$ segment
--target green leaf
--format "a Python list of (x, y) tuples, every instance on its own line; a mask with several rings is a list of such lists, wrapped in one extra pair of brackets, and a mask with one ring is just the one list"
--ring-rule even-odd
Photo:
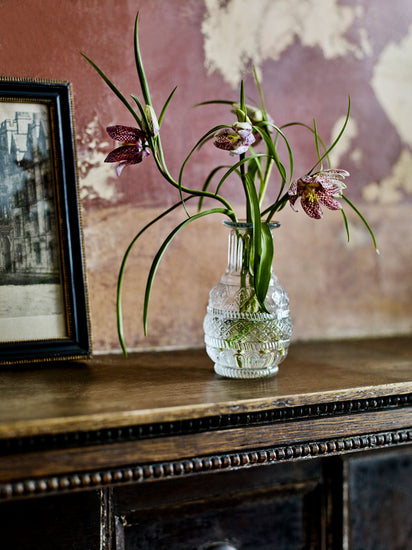
[(373, 231), (364, 217), (351, 201), (344, 195), (342, 194), (341, 196), (345, 201), (354, 211), (360, 218), (369, 232), (373, 242), (374, 247), (377, 253), (380, 254), (378, 247), (377, 249), (377, 244)]
[(143, 123), (144, 128), (143, 128), (147, 135), (146, 137), (150, 137), (150, 133), (148, 131), (148, 124), (147, 117), (142, 104), (137, 96), (133, 94), (131, 94), (131, 96), (137, 105), (141, 115)]
[(318, 161), (307, 174), (311, 174), (321, 163), (324, 158), (327, 157), (337, 144), (342, 136), (346, 128), (350, 115), (351, 104), (350, 95), (348, 98), (348, 105), (347, 112), (345, 118), (344, 123), (337, 137), (333, 142), (331, 145), (319, 159)]
[[(263, 157), (267, 157), (267, 154), (263, 153), (254, 153), (246, 157), (241, 158), (238, 162), (231, 166), (228, 170), (222, 177), (217, 187), (216, 192), (217, 193), (224, 182), (232, 173), (237, 172), (238, 169), (245, 164), (250, 162), (254, 159), (258, 159)], [(252, 182), (254, 178), (250, 178)], [(247, 198), (247, 193), (246, 196)]]
[(177, 208), (181, 206), (180, 201), (163, 212), (147, 224), (137, 233), (128, 246), (122, 259), (117, 281), (117, 305), (116, 309), (117, 313), (117, 328), (119, 341), (124, 355), (127, 356), (127, 352), (125, 342), (123, 328), (122, 301), (121, 302), (124, 276), (127, 262), (130, 253), (136, 242), (150, 227)]
[(162, 109), (158, 119), (159, 125), (160, 126), (164, 116), (166, 110), (171, 101), (171, 100), (175, 93), (177, 89), (177, 85), (172, 91), (168, 97)]
[[(291, 122), (281, 126), (280, 129), (282, 130), (289, 127), (296, 126), (300, 126), (305, 128), (315, 134), (315, 130), (307, 124), (299, 122)], [(327, 160), (329, 168), (331, 165), (331, 163), (327, 152), (327, 148), (324, 142), (321, 138), (316, 129), (316, 133), (318, 142), (322, 145), (322, 147), (326, 153), (322, 158)]]
[(278, 194), (274, 203), (273, 203), (261, 214), (263, 215), (269, 212), (268, 221), (269, 221), (282, 204), (281, 196), (287, 183), (289, 189), (292, 181), (294, 164), (292, 151), (287, 138), (280, 128), (271, 123), (266, 123), (266, 125), (274, 128), (279, 136), (284, 140), (288, 151), (290, 176), (287, 179), (287, 173), (285, 168), (279, 159), (277, 152), (276, 147), (268, 133), (257, 126), (255, 127), (265, 141), (268, 151), (276, 166), (282, 179)]
[(319, 143), (319, 139), (317, 131), (316, 121), (314, 117), (313, 122), (313, 128), (315, 140), (315, 145), (319, 161), (320, 165), (320, 169), (322, 172), (323, 168), (323, 167), (321, 159), (322, 157), (320, 152)]
[[(253, 275), (254, 287), (257, 299), (262, 309), (267, 312), (265, 302), (268, 286), (268, 275), (270, 279), (270, 271), (268, 272), (268, 261), (272, 262), (273, 255), (270, 251), (270, 246), (267, 242), (267, 236), (263, 227), (260, 211), (259, 200), (254, 182), (245, 174), (245, 185), (247, 193), (247, 198), (250, 209), (251, 221), (253, 225), (252, 246), (251, 256), (253, 257)], [(265, 233), (262, 239), (262, 233)]]
[[(177, 186), (183, 207), (185, 198), (183, 196), (184, 192), (191, 194), (197, 193), (196, 191), (191, 189), (186, 188), (182, 185), (183, 175), (184, 170), (189, 160), (194, 152), (204, 140), (217, 131), (228, 126), (225, 125), (220, 125), (211, 129), (202, 136), (196, 143), (191, 150), (182, 164), (180, 170), (178, 179)], [(228, 202), (217, 194), (208, 193), (204, 192), (199, 194), (198, 196), (202, 195), (206, 197), (214, 198), (220, 201), (230, 210), (232, 210)], [(190, 215), (187, 213), (188, 217)]]
[[(224, 165), (220, 165), (213, 169), (209, 174), (204, 183), (202, 187), (202, 191), (205, 192), (207, 191), (210, 185), (213, 178), (217, 172), (225, 168), (229, 170), (230, 166)], [(199, 200), (198, 209), (198, 211), (200, 211), (202, 207), (205, 196), (201, 196)], [(218, 189), (217, 191), (216, 189), (216, 195), (217, 193)]]
[(244, 93), (244, 83), (242, 79), (240, 87), (240, 108), (241, 114), (240, 112), (240, 118), (238, 113), (238, 118), (239, 122), (245, 122), (246, 120), (246, 107)]
[(264, 117), (267, 121), (268, 115), (267, 117), (267, 112), (265, 106), (263, 93), (259, 79), (257, 75), (256, 67), (254, 65), (253, 70), (255, 81), (257, 86), (261, 104), (260, 107), (264, 113)]
[(231, 127), (227, 125), (218, 125), (211, 129), (206, 132), (196, 143), (192, 148), (182, 164), (179, 174), (179, 186), (182, 187), (182, 183), (183, 173), (186, 166), (188, 162), (192, 155), (200, 145), (212, 135), (216, 132), (221, 129)]
[(262, 245), (260, 262), (258, 268), (258, 274), (257, 281), (259, 302), (264, 304), (267, 294), (269, 286), (274, 252), (273, 239), (269, 225), (266, 223), (262, 223), (261, 228)]
[(220, 213), (221, 214), (230, 215), (231, 213), (222, 208), (213, 208), (193, 215), (186, 219), (173, 229), (171, 233), (167, 237), (159, 249), (152, 263), (150, 271), (148, 276), (144, 298), (143, 319), (144, 333), (147, 334), (147, 325), (149, 301), (152, 287), (155, 276), (161, 260), (165, 252), (175, 236), (187, 225), (195, 220), (207, 215)]
[(350, 241), (349, 225), (348, 222), (347, 217), (343, 209), (341, 209), (342, 217), (343, 215), (344, 224), (347, 236), (348, 242)]
[(146, 78), (141, 55), (140, 50), (138, 32), (138, 23), (139, 13), (138, 11), (135, 19), (134, 38), (134, 42), (135, 60), (140, 84), (142, 91), (143, 97), (146, 105), (151, 105), (151, 101), (149, 89), (148, 82)]
[(195, 104), (194, 107), (207, 105), (214, 104), (224, 104), (233, 105), (234, 103), (233, 101), (227, 100), (208, 100), (206, 101), (205, 101)]
[(96, 71), (99, 75), (123, 103), (131, 113), (140, 128), (142, 127), (141, 121), (136, 112), (131, 105), (119, 90), (95, 63), (84, 54), (82, 52), (81, 54), (89, 63)]

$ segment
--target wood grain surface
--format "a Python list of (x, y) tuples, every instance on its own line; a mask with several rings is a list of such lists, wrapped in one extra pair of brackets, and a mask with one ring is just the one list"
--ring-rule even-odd
[(0, 374), (0, 438), (22, 437), (82, 430), (95, 430), (157, 422), (169, 422), (213, 416), (262, 411), (276, 408), (293, 407), (406, 394), (412, 392), (412, 338), (390, 338), (382, 339), (295, 343), (276, 377), (265, 380), (226, 380), (214, 374), (213, 367), (204, 350), (194, 350), (135, 354), (126, 359), (119, 355), (96, 356), (90, 361), (37, 365), (4, 370)]

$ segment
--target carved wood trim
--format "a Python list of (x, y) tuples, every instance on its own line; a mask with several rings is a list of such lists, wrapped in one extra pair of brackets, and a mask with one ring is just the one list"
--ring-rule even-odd
[(324, 417), (333, 418), (341, 416), (367, 412), (400, 409), (412, 405), (412, 393), (407, 394), (391, 395), (373, 398), (334, 402), (310, 405), (276, 408), (265, 410), (212, 416), (167, 422), (115, 427), (108, 429), (69, 432), (58, 434), (48, 434), (39, 436), (12, 438), (0, 440), (0, 455), (4, 455), (33, 452), (40, 452), (45, 450), (79, 448), (94, 445), (104, 445), (123, 442), (207, 432), (271, 424), (293, 420), (305, 420), (316, 419)]
[(325, 457), (356, 452), (412, 444), (412, 429), (404, 429), (352, 437), (345, 437), (320, 441), (286, 445), (261, 449), (190, 458), (168, 462), (133, 465), (127, 467), (32, 479), (0, 484), (0, 500), (33, 496), (53, 494), (70, 491), (98, 489), (133, 483), (140, 483), (198, 474), (231, 470), (262, 465)]

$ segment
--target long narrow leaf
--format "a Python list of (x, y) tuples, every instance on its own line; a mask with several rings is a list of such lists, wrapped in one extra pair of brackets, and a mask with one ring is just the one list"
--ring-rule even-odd
[(313, 126), (315, 141), (315, 146), (319, 160), (320, 165), (320, 169), (322, 172), (323, 168), (323, 167), (321, 159), (322, 157), (320, 152), (319, 143), (319, 139), (318, 135), (316, 121), (314, 117), (313, 122)]
[(119, 271), (117, 283), (117, 325), (119, 341), (124, 355), (127, 356), (127, 352), (124, 337), (123, 326), (122, 305), (121, 301), (124, 276), (126, 264), (131, 251), (138, 239), (154, 224), (180, 206), (182, 206), (180, 202), (176, 203), (147, 224), (137, 233), (128, 246), (124, 255), (122, 261)]
[[(299, 126), (303, 127), (307, 129), (313, 133), (315, 133), (313, 128), (310, 126), (304, 123), (298, 122), (294, 122), (286, 123), (279, 128), (282, 130), (289, 127), (295, 126)], [(327, 153), (327, 149), (326, 145), (317, 132), (317, 139), (318, 141), (322, 146), (326, 154), (323, 157), (324, 160), (326, 158), (329, 168), (331, 166), (331, 162), (330, 161), (329, 156)]]
[(347, 112), (345, 118), (344, 123), (337, 137), (333, 142), (331, 145), (325, 152), (318, 161), (311, 169), (307, 174), (311, 174), (319, 165), (325, 157), (327, 157), (337, 144), (339, 141), (345, 130), (349, 120), (350, 114), (351, 104), (350, 95), (348, 98), (348, 105)]
[(347, 217), (342, 207), (341, 212), (343, 217), (345, 229), (346, 231), (348, 242), (350, 241), (349, 225), (348, 222)]
[(206, 132), (196, 143), (192, 148), (182, 164), (179, 174), (179, 185), (182, 186), (181, 182), (182, 182), (184, 170), (189, 160), (196, 149), (201, 145), (204, 140), (208, 138), (219, 130), (228, 127), (227, 125), (218, 125)]
[(224, 104), (233, 105), (234, 103), (233, 101), (227, 100), (208, 100), (206, 101), (205, 101), (195, 104), (194, 107), (207, 105), (214, 104)]
[(128, 101), (125, 97), (104, 73), (92, 60), (88, 58), (85, 54), (81, 53), (81, 54), (89, 63), (96, 71), (99, 75), (123, 103), (127, 108), (130, 112), (136, 121), (139, 127), (141, 127), (141, 121), (136, 112)]
[(256, 67), (254, 65), (253, 70), (254, 76), (258, 91), (260, 99), (261, 104), (260, 107), (264, 113), (264, 117), (267, 121), (267, 112), (265, 106), (264, 98), (263, 93), (259, 79), (257, 75)]
[(369, 232), (373, 242), (374, 247), (377, 253), (379, 254), (379, 249), (377, 248), (377, 244), (373, 231), (364, 217), (351, 201), (344, 195), (341, 196), (345, 201), (354, 211), (360, 218)]
[(217, 194), (224, 182), (231, 174), (237, 171), (243, 165), (250, 162), (251, 160), (260, 158), (265, 157), (267, 157), (267, 154), (263, 153), (255, 153), (257, 154), (252, 154), (246, 157), (241, 158), (238, 162), (231, 167), (229, 169), (222, 177), (217, 187), (216, 192)]
[(147, 117), (142, 104), (137, 96), (133, 94), (131, 94), (131, 96), (136, 103), (140, 112), (142, 118), (144, 130), (146, 130), (146, 138), (150, 138), (150, 132), (147, 131), (148, 127), (148, 122)]
[(167, 99), (162, 109), (158, 118), (159, 126), (160, 126), (164, 116), (165, 112), (173, 97), (177, 89), (177, 86), (175, 86), (175, 87), (170, 94)]
[[(250, 209), (251, 221), (253, 225), (252, 245), (253, 269), (253, 277), (255, 293), (259, 303), (263, 310), (266, 311), (265, 302), (266, 295), (265, 288), (265, 283), (261, 279), (266, 277), (266, 273), (264, 270), (267, 264), (264, 261), (263, 271), (261, 267), (262, 253), (262, 225), (258, 195), (253, 181), (246, 174), (245, 179), (245, 185), (248, 196), (247, 198)], [(265, 249), (265, 255), (267, 252)]]
[[(287, 178), (286, 170), (280, 160), (277, 153), (276, 148), (270, 136), (263, 130), (256, 125), (256, 129), (264, 140), (267, 148), (270, 155), (273, 159), (277, 167), (279, 172), (282, 179), (282, 187), (285, 183)], [(293, 159), (292, 162), (293, 164)]]
[[(209, 174), (204, 183), (202, 187), (202, 191), (206, 192), (208, 189), (210, 185), (213, 178), (217, 172), (225, 168), (229, 170), (230, 166), (224, 165), (220, 165), (213, 169)], [(198, 211), (200, 211), (202, 207), (204, 200), (205, 196), (201, 196), (199, 200), (198, 209)], [(216, 192), (217, 194), (217, 189)]]
[(274, 252), (273, 239), (269, 225), (266, 223), (262, 223), (261, 230), (262, 244), (260, 261), (258, 271), (258, 294), (264, 303), (268, 290), (271, 276), (271, 271)]
[(138, 32), (138, 23), (139, 13), (138, 11), (135, 19), (134, 38), (134, 46), (136, 67), (138, 72), (139, 80), (145, 102), (147, 105), (151, 105), (151, 100), (148, 83), (146, 78), (141, 55), (140, 50)]
[(196, 214), (186, 219), (173, 229), (171, 233), (167, 237), (156, 254), (151, 266), (147, 281), (144, 300), (143, 319), (144, 333), (147, 334), (147, 324), (149, 300), (154, 279), (161, 260), (167, 248), (177, 234), (187, 225), (195, 220), (207, 215), (220, 213), (228, 215), (230, 214), (226, 209), (220, 208), (214, 208)]
[[(243, 114), (243, 116), (246, 116), (246, 107), (244, 93), (244, 83), (242, 79), (240, 87), (240, 108)], [(244, 122), (243, 118), (240, 122)]]

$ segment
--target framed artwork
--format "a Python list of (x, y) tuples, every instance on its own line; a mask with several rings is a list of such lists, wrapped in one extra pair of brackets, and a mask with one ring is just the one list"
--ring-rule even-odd
[(91, 350), (81, 222), (78, 199), (78, 188), (71, 105), (71, 92), (69, 83), (59, 82), (0, 78), (0, 364), (16, 364), (89, 357)]

